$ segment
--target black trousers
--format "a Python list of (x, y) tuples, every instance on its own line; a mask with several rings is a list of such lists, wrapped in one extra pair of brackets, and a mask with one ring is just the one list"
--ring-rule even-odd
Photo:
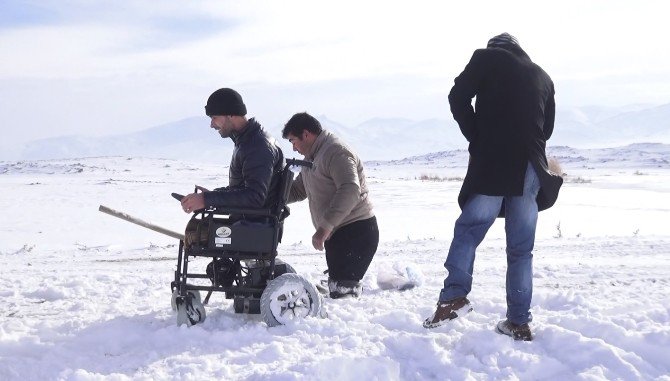
[(376, 252), (379, 241), (379, 232), (376, 217), (374, 217), (365, 220), (357, 221), (351, 223), (343, 226), (336, 230), (334, 234), (324, 244), (330, 279), (338, 281), (360, 281), (365, 274)]

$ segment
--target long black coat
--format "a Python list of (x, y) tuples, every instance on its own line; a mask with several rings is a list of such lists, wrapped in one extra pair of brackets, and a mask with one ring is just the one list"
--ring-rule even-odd
[(278, 201), (280, 174), (283, 167), (284, 158), (283, 153), (277, 144), (274, 138), (270, 137), (255, 119), (250, 119), (242, 132), (231, 136), (235, 146), (229, 169), (229, 183), (227, 187), (219, 188), (204, 193), (205, 205), (219, 207), (224, 206), (242, 208), (270, 208)]
[[(469, 142), (470, 164), (458, 199), (461, 209), (471, 194), (479, 194), (495, 196), (522, 196), (527, 163), (531, 162), (538, 175), (541, 185), (537, 200), (539, 210), (547, 209), (554, 204), (563, 181), (561, 177), (549, 171), (545, 151), (546, 142), (552, 134), (554, 126), (555, 109), (553, 81), (538, 65), (534, 64), (523, 50), (514, 44), (503, 48), (497, 47), (476, 50), (462, 73), (457, 77), (449, 95), (451, 111), (463, 134)], [(475, 109), (470, 102), (476, 95)], [(499, 216), (504, 216), (504, 204)]]

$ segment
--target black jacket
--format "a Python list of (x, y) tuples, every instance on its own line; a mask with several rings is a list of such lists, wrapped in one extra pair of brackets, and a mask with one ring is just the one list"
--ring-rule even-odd
[[(469, 142), (470, 161), (465, 179), (459, 195), (461, 209), (471, 194), (479, 194), (495, 196), (522, 196), (527, 163), (531, 162), (538, 175), (541, 185), (537, 200), (539, 210), (547, 209), (555, 203), (562, 181), (561, 177), (549, 171), (545, 151), (546, 141), (552, 136), (555, 115), (554, 86), (552, 80), (538, 65), (534, 64), (523, 50), (516, 45), (508, 45), (503, 48), (497, 47), (476, 50), (462, 73), (457, 77), (449, 95), (451, 111), (463, 134)], [(476, 95), (475, 109), (470, 103)], [(499, 216), (505, 216), (503, 207)]]
[(284, 159), (283, 153), (272, 137), (252, 118), (248, 122), (246, 126), (239, 135), (233, 134), (231, 137), (235, 145), (229, 169), (229, 183), (227, 187), (219, 188), (204, 193), (205, 207), (220, 207), (224, 206), (242, 208), (270, 208), (278, 201), (279, 191), (280, 173), (283, 167)]

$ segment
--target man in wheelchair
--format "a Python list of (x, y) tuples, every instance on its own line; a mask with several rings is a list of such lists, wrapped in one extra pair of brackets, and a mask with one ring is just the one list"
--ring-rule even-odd
[[(232, 89), (223, 88), (214, 92), (207, 101), (206, 113), (211, 119), (211, 128), (216, 129), (223, 138), (231, 138), (235, 144), (229, 172), (229, 185), (211, 191), (196, 185), (196, 191), (180, 199), (182, 208), (187, 213), (195, 213), (187, 225), (183, 241), (180, 245), (175, 281), (171, 285), (173, 292), (173, 309), (177, 311), (177, 323), (191, 325), (201, 322), (206, 318), (203, 304), (207, 304), (213, 291), (224, 291), (227, 299), (232, 299), (235, 313), (260, 313), (269, 326), (281, 324), (290, 319), (316, 315), (320, 310), (320, 298), (312, 284), (296, 274), (290, 266), (276, 259), (278, 243), (281, 239), (284, 218), (288, 215), (286, 200), (293, 177), (290, 165), (311, 165), (297, 160), (289, 160), (285, 167), (283, 153), (276, 143), (254, 119), (246, 120), (246, 108), (240, 95)], [(204, 275), (188, 263), (199, 257), (211, 258)], [(200, 301), (200, 290), (209, 292), (204, 300)], [(212, 285), (205, 285), (200, 281), (208, 278)]]
[(247, 120), (246, 116), (247, 111), (240, 95), (234, 90), (227, 88), (222, 88), (211, 94), (205, 107), (206, 113), (211, 119), (210, 127), (218, 131), (222, 138), (231, 138), (235, 146), (229, 169), (229, 183), (227, 187), (217, 188), (211, 191), (201, 187), (196, 187), (203, 192), (190, 194), (181, 199), (181, 205), (186, 214), (209, 207), (266, 208), (276, 204), (278, 195), (279, 177), (284, 161), (283, 153), (275, 141), (261, 126), (254, 118)]

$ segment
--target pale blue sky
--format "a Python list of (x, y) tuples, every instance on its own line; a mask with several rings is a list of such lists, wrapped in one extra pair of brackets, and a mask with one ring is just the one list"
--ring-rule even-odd
[(663, 1), (566, 1), (550, 5), (535, 1), (482, 1), (459, 5), (446, 1), (149, 1), (0, 1), (0, 124), (3, 134), (2, 147), (39, 138), (71, 134), (102, 135), (129, 132), (200, 114), (209, 93), (220, 87), (234, 87), (244, 96), (250, 115), (269, 125), (283, 124), (294, 112), (306, 111), (352, 125), (374, 117), (451, 118), (446, 97), (453, 82), (476, 48), (484, 47), (489, 37), (506, 31), (516, 36), (533, 60), (545, 68), (556, 82), (558, 106), (603, 105), (617, 106), (634, 103), (670, 104), (670, 49), (666, 48), (670, 29), (665, 19), (670, 7)]

